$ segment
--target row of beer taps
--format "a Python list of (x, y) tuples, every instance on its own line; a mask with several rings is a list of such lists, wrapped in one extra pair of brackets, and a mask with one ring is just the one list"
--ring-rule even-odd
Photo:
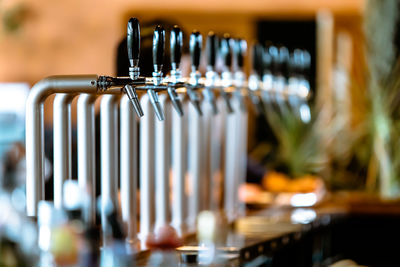
[[(188, 100), (192, 103), (198, 114), (202, 115), (201, 99), (203, 99), (210, 103), (213, 114), (218, 113), (216, 94), (220, 95), (224, 101), (228, 113), (233, 112), (230, 97), (237, 97), (240, 109), (246, 110), (246, 96), (250, 99), (257, 114), (263, 112), (265, 102), (269, 102), (273, 97), (278, 102), (295, 99), (307, 100), (310, 95), (310, 86), (305, 74), (310, 65), (310, 57), (307, 51), (296, 49), (291, 53), (285, 46), (279, 47), (269, 44), (254, 44), (252, 48), (252, 72), (247, 80), (244, 68), (244, 64), (247, 51), (247, 42), (242, 39), (231, 38), (229, 34), (225, 34), (220, 39), (213, 31), (208, 34), (206, 42), (206, 50), (207, 66), (204, 78), (199, 69), (203, 44), (202, 35), (196, 30), (191, 33), (189, 44), (191, 59), (191, 70), (190, 77), (182, 77), (180, 66), (183, 43), (183, 34), (180, 28), (175, 25), (170, 33), (170, 43), (171, 71), (169, 75), (163, 75), (163, 64), (165, 53), (166, 33), (164, 28), (159, 25), (154, 29), (152, 52), (154, 70), (151, 77), (140, 77), (139, 57), (140, 53), (140, 25), (137, 18), (131, 18), (128, 23), (127, 30), (127, 43), (129, 63), (129, 77), (118, 77), (100, 76), (98, 82), (99, 89), (104, 92), (113, 88), (122, 88), (129, 98), (138, 117), (142, 117), (144, 113), (139, 100), (138, 91), (147, 92), (157, 117), (161, 122), (166, 118), (158, 97), (158, 93), (167, 92), (174, 108), (179, 115), (183, 116), (182, 98), (178, 93), (186, 93)], [(220, 74), (216, 71), (216, 66), (218, 55), (222, 62), (222, 70)]]

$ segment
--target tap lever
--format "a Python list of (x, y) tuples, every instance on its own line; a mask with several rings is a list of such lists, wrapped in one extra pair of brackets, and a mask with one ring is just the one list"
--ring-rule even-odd
[(162, 72), (163, 63), (164, 59), (165, 47), (165, 31), (163, 27), (159, 25), (157, 25), (154, 31), (153, 38), (153, 47), (152, 45), (153, 60), (154, 72)]
[(224, 71), (225, 71), (229, 72), (232, 64), (232, 55), (231, 42), (231, 38), (229, 34), (227, 33), (225, 33), (223, 38), (221, 41), (220, 53), (224, 64)]
[(139, 65), (140, 45), (140, 26), (139, 22), (137, 18), (131, 18), (128, 23), (127, 28), (127, 45), (129, 64), (130, 62), (129, 74), (131, 79), (135, 80), (139, 77), (140, 73)]
[[(152, 49), (153, 55), (153, 65), (154, 69), (153, 76), (153, 84), (158, 87), (162, 81), (162, 70), (164, 58), (165, 48), (165, 31), (163, 27), (159, 25), (157, 25), (154, 31), (153, 38), (153, 45)], [(149, 88), (147, 92), (156, 115), (159, 120), (162, 121), (165, 119), (164, 113), (160, 102), (159, 101), (157, 93), (153, 89)]]
[(200, 60), (201, 56), (202, 42), (202, 36), (199, 31), (195, 30), (191, 33), (189, 45), (192, 63), (192, 70), (190, 76), (191, 81), (190, 82), (192, 86), (187, 88), (187, 93), (190, 101), (200, 116), (202, 115), (202, 112), (200, 102), (200, 96), (193, 90), (198, 86), (201, 75), (199, 71)]
[(214, 93), (212, 89), (216, 82), (218, 75), (215, 71), (216, 59), (218, 48), (218, 41), (217, 37), (214, 32), (210, 31), (208, 34), (206, 44), (207, 65), (206, 82), (206, 88), (203, 92), (204, 98), (209, 101), (214, 115), (218, 113), (217, 103), (216, 102)]
[(257, 74), (260, 79), (263, 75), (263, 72), (264, 64), (263, 60), (265, 56), (264, 55), (264, 50), (263, 46), (258, 43), (257, 43), (253, 45), (252, 50), (252, 68), (253, 72)]
[(192, 72), (194, 72), (198, 71), (200, 63), (201, 54), (202, 44), (202, 36), (199, 31), (195, 30), (194, 30), (191, 35), (190, 38), (190, 51), (192, 62)]
[(170, 40), (171, 60), (171, 66), (173, 71), (177, 71), (179, 69), (179, 65), (181, 60), (182, 49), (183, 43), (183, 36), (182, 32), (179, 27), (176, 24), (171, 31), (170, 36)]
[(208, 69), (211, 71), (214, 71), (215, 69), (217, 52), (218, 48), (218, 39), (214, 32), (210, 31), (208, 35), (206, 44), (207, 62)]
[[(182, 32), (179, 27), (175, 25), (172, 30), (170, 34), (170, 39), (171, 61), (171, 66), (172, 70), (171, 71), (172, 82), (175, 86), (178, 83), (181, 75), (179, 68), (181, 57), (183, 42), (183, 36)], [(173, 106), (176, 111), (181, 118), (184, 115), (183, 108), (180, 98), (176, 92), (174, 87), (168, 87), (167, 91)]]
[(247, 43), (245, 40), (241, 39), (236, 39), (234, 42), (234, 49), (233, 49), (236, 61), (237, 70), (239, 71), (243, 69), (244, 65), (244, 60), (245, 54), (247, 50)]
[(138, 117), (142, 117), (144, 114), (137, 94), (135, 88), (130, 85), (126, 85), (125, 87), (125, 91), (129, 99), (133, 105), (136, 113)]

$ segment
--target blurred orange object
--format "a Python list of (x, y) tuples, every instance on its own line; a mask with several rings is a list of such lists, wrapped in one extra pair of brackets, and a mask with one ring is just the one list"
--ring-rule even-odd
[(288, 185), (290, 182), (290, 178), (284, 174), (283, 173), (275, 172), (269, 172), (263, 177), (262, 182), (262, 186), (263, 186), (265, 190), (272, 192), (286, 192)]
[(314, 192), (323, 187), (323, 182), (321, 178), (317, 176), (311, 175), (305, 175), (294, 179), (290, 179), (286, 174), (275, 172), (270, 172), (264, 176), (262, 182), (263, 187), (268, 191), (277, 193), (282, 192), (289, 192), (296, 193), (294, 192), (305, 193)]

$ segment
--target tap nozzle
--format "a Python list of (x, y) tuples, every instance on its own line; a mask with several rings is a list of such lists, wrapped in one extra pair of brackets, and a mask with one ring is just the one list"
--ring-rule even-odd
[[(163, 75), (162, 70), (164, 57), (165, 47), (165, 32), (164, 28), (159, 25), (157, 25), (154, 31), (153, 38), (153, 46), (152, 50), (153, 54), (153, 64), (154, 68), (153, 77), (153, 82), (156, 87), (161, 84)], [(156, 115), (159, 120), (162, 121), (165, 119), (164, 113), (160, 102), (159, 101), (157, 93), (152, 89), (148, 89), (147, 92), (149, 96), (151, 102)]]
[(130, 85), (126, 85), (125, 87), (125, 91), (129, 99), (133, 105), (136, 113), (138, 117), (142, 117), (144, 114), (137, 94), (135, 88)]
[[(180, 76), (181, 74), (179, 69), (179, 65), (181, 60), (181, 56), (183, 43), (183, 36), (182, 32), (179, 27), (175, 25), (172, 30), (170, 34), (170, 39), (171, 61), (171, 68), (172, 66), (171, 76), (173, 80), (172, 83), (177, 83), (181, 77)], [(176, 111), (180, 117), (184, 115), (182, 104), (180, 99), (178, 95), (173, 87), (168, 87), (167, 91), (173, 106)]]
[[(190, 39), (190, 43), (189, 43), (192, 62), (192, 71), (190, 75), (191, 81), (191, 85), (194, 87), (198, 86), (199, 80), (201, 76), (200, 72), (198, 71), (200, 63), (202, 44), (202, 36), (199, 31), (195, 30), (191, 33)], [(193, 105), (200, 116), (202, 115), (201, 105), (200, 104), (200, 97), (193, 89), (189, 88), (188, 88), (187, 92), (189, 99)]]

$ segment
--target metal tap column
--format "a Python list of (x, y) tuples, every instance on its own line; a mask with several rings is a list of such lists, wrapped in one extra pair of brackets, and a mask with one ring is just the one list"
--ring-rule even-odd
[(28, 216), (37, 216), (37, 205), (39, 201), (44, 199), (44, 143), (43, 106), (43, 102), (49, 94), (58, 93), (74, 93), (78, 92), (89, 93), (97, 93), (97, 75), (74, 75), (72, 76), (52, 76), (40, 81), (32, 88), (27, 100), (26, 107), (26, 191), (26, 204)]
[[(191, 88), (188, 92), (190, 99), (190, 94), (192, 94), (191, 102), (188, 106), (188, 159), (188, 172), (190, 179), (191, 189), (190, 187), (189, 201), (188, 228), (191, 230), (195, 229), (197, 216), (201, 209), (200, 202), (201, 191), (202, 165), (202, 160), (201, 156), (202, 146), (202, 121), (201, 116), (202, 114), (200, 102), (196, 93)], [(200, 62), (200, 58), (202, 43), (202, 37), (198, 31), (194, 31), (191, 35), (190, 40), (190, 49), (192, 60), (191, 85), (198, 86), (198, 81), (200, 74), (198, 70)]]
[[(236, 113), (240, 108), (240, 104), (237, 97), (232, 97), (231, 102), (233, 112), (226, 115), (225, 132), (225, 156), (224, 158), (225, 162), (224, 185), (224, 208), (228, 221), (233, 221), (235, 217), (235, 213), (236, 181), (238, 180), (237, 175), (237, 155), (236, 157), (237, 149), (237, 133), (236, 120), (237, 118)], [(224, 70), (222, 74), (222, 83), (224, 87), (232, 87), (232, 75), (231, 71), (232, 59), (232, 55), (231, 40), (229, 35), (226, 33), (221, 41), (221, 54), (224, 64)]]
[(101, 220), (103, 235), (103, 244), (110, 242), (108, 234), (110, 231), (109, 223), (107, 219), (108, 206), (110, 202), (114, 207), (118, 207), (118, 122), (117, 118), (118, 118), (117, 100), (119, 97), (115, 95), (104, 95), (101, 100), (100, 113), (100, 120), (101, 160), (100, 164), (101, 168)]
[(155, 120), (155, 158), (156, 165), (155, 166), (155, 180), (156, 184), (155, 189), (155, 209), (156, 213), (155, 224), (155, 229), (164, 226), (168, 224), (169, 216), (169, 171), (171, 166), (170, 155), (170, 123), (171, 125), (170, 116), (171, 112), (170, 105), (168, 101), (167, 95), (164, 94), (159, 97), (161, 107), (164, 110), (165, 116), (163, 121)]
[[(223, 105), (222, 106), (224, 99), (220, 98), (215, 101), (208, 101), (204, 103), (205, 132), (207, 148), (207, 153), (205, 156), (207, 171), (205, 176), (208, 180), (205, 190), (208, 192), (208, 203), (206, 208), (215, 211), (220, 211), (221, 196), (223, 192), (221, 185), (222, 179), (221, 151), (222, 149), (221, 143), (223, 142), (222, 138), (223, 128), (223, 118), (225, 113)], [(210, 96), (214, 97), (213, 92), (217, 83), (219, 78), (217, 73), (215, 71), (215, 67), (218, 51), (218, 40), (216, 35), (212, 32), (210, 32), (207, 37), (206, 49), (207, 59), (206, 86), (207, 90), (213, 95)]]
[(141, 97), (141, 103), (144, 114), (140, 121), (140, 145), (139, 143), (140, 151), (139, 153), (140, 163), (140, 234), (141, 243), (144, 244), (148, 235), (152, 230), (154, 218), (154, 174), (154, 131), (154, 111), (148, 94), (146, 94)]
[(247, 130), (248, 114), (246, 106), (245, 99), (240, 91), (243, 90), (246, 77), (243, 70), (244, 64), (244, 56), (247, 50), (247, 43), (243, 40), (239, 39), (235, 41), (235, 47), (234, 52), (236, 64), (236, 69), (234, 81), (236, 89), (236, 94), (239, 102), (240, 108), (235, 109), (236, 123), (236, 134), (237, 140), (235, 143), (236, 155), (235, 166), (237, 169), (235, 173), (237, 174), (235, 182), (234, 209), (236, 212), (235, 216), (243, 216), (245, 211), (245, 205), (239, 201), (239, 190), (240, 185), (244, 183), (246, 176), (247, 154)]
[[(171, 212), (172, 216), (172, 225), (176, 230), (180, 236), (186, 232), (186, 221), (185, 221), (187, 214), (186, 210), (187, 208), (187, 200), (185, 192), (187, 161), (187, 120), (188, 122), (187, 113), (187, 103), (183, 102), (183, 116), (181, 116), (176, 112), (172, 112), (171, 126), (172, 148), (172, 193), (173, 191), (172, 200), (172, 208)], [(184, 96), (180, 94), (179, 97), (183, 98)]]
[(96, 99), (96, 95), (85, 94), (79, 95), (77, 106), (77, 130), (77, 146), (78, 168), (78, 182), (82, 192), (85, 192), (86, 196), (89, 196), (88, 203), (85, 203), (84, 214), (85, 222), (90, 223), (95, 223), (96, 213), (96, 165), (95, 161), (96, 157), (95, 144), (95, 118), (94, 103)]
[(75, 95), (65, 94), (56, 94), (53, 104), (53, 144), (54, 152), (53, 151), (54, 158), (53, 163), (54, 195), (54, 206), (61, 209), (63, 206), (63, 185), (65, 180), (72, 179), (72, 150), (71, 115), (71, 102)]
[(132, 105), (128, 96), (124, 95), (120, 102), (120, 180), (121, 208), (122, 215), (122, 219), (125, 225), (127, 236), (126, 238), (128, 243), (134, 243), (137, 239), (137, 212), (136, 207), (137, 203), (136, 198), (138, 173), (137, 168), (138, 166), (137, 161), (138, 157), (137, 130), (137, 122), (134, 113), (134, 106)]

